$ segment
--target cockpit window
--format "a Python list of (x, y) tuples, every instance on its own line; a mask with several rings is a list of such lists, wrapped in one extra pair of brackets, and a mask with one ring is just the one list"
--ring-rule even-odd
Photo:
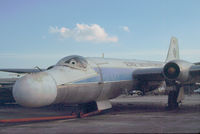
[(87, 62), (83, 57), (75, 55), (70, 56), (66, 57), (65, 57), (59, 61), (56, 65), (67, 66), (80, 69), (82, 68), (83, 69), (87, 68)]

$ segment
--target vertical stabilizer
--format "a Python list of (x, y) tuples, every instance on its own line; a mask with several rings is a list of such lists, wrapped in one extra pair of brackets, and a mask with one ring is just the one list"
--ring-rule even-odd
[(179, 59), (179, 51), (178, 42), (177, 38), (173, 37), (172, 37), (170, 42), (170, 46), (168, 52), (166, 60), (166, 62), (171, 61), (169, 60)]

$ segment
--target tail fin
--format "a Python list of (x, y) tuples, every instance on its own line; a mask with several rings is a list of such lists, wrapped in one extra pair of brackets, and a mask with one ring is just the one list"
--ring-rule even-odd
[(168, 52), (167, 59), (166, 57), (166, 62), (171, 61), (169, 60), (179, 59), (179, 51), (178, 42), (177, 38), (173, 37), (172, 37), (170, 42), (170, 46)]

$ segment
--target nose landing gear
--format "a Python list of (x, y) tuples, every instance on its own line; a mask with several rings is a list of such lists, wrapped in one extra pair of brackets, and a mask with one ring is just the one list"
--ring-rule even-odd
[(98, 101), (96, 102), (95, 101), (91, 102), (82, 104), (79, 105), (78, 115), (77, 113), (78, 117), (79, 117), (81, 118), (94, 115), (102, 113), (102, 112), (107, 110), (111, 108), (112, 108), (112, 107), (109, 101)]

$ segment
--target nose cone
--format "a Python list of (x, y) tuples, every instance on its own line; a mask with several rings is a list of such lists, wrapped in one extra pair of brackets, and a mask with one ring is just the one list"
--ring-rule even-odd
[(13, 88), (13, 94), (15, 101), (19, 104), (23, 106), (30, 107), (39, 107), (49, 105), (53, 103), (57, 95), (57, 89), (55, 80), (47, 73), (45, 72), (41, 72), (39, 73), (35, 73), (26, 75), (18, 80), (16, 82)]

